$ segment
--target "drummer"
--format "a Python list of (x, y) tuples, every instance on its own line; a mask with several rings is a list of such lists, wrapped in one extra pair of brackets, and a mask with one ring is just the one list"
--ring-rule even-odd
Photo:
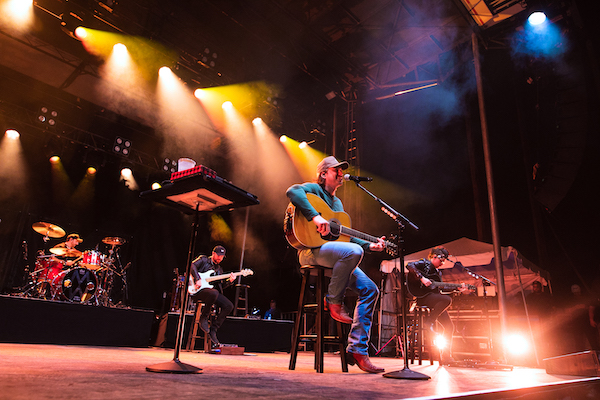
[(57, 259), (64, 262), (65, 266), (69, 268), (73, 266), (77, 262), (78, 262), (82, 254), (82, 252), (75, 248), (77, 245), (83, 242), (83, 241), (77, 233), (71, 233), (66, 237), (66, 241), (57, 245), (50, 249)]

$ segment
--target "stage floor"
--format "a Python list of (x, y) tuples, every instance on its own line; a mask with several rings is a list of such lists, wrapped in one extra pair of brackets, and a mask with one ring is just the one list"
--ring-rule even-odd
[[(313, 352), (300, 352), (295, 372), (288, 370), (289, 355), (285, 353), (255, 353), (235, 356), (182, 351), (179, 358), (181, 362), (202, 368), (202, 374), (169, 374), (146, 372), (145, 367), (173, 360), (173, 349), (105, 347), (0, 343), (0, 399), (58, 398), (63, 399), (103, 399), (234, 398), (241, 399), (252, 398), (369, 399), (444, 398), (472, 391), (490, 391), (566, 383), (570, 381), (590, 381), (594, 384), (599, 378), (584, 378), (560, 375), (547, 375), (544, 369), (515, 368), (511, 371), (486, 370), (469, 368), (439, 367), (436, 363), (410, 366), (411, 370), (429, 375), (432, 379), (423, 381), (384, 378), (381, 374), (368, 374), (351, 365), (349, 373), (341, 373), (339, 356), (327, 355), (325, 359), (325, 374), (316, 374), (313, 369)], [(403, 369), (403, 359), (387, 358), (373, 358), (374, 364), (384, 367), (387, 372)], [(507, 398), (491, 395), (480, 398)]]

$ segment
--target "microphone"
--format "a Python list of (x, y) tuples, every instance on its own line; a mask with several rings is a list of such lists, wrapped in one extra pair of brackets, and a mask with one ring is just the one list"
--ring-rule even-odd
[(345, 181), (349, 181), (360, 182), (365, 181), (369, 182), (373, 180), (373, 178), (371, 177), (355, 176), (347, 174), (345, 174), (344, 173), (343, 178)]

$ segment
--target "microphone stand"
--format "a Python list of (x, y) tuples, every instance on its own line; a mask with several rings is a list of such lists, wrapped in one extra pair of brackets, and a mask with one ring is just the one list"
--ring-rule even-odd
[(410, 370), (408, 363), (407, 323), (406, 314), (407, 309), (406, 304), (406, 280), (404, 272), (404, 263), (403, 232), (405, 228), (404, 222), (416, 230), (420, 230), (417, 226), (404, 216), (368, 190), (358, 182), (354, 181), (356, 185), (379, 203), (382, 211), (396, 222), (398, 230), (398, 235), (397, 240), (399, 261), (400, 265), (400, 278), (401, 282), (400, 287), (401, 309), (402, 315), (402, 345), (404, 362), (404, 366), (402, 370), (395, 371), (383, 374), (384, 377), (389, 378), (401, 379), (424, 380), (430, 379), (430, 376), (414, 371)]
[[(493, 350), (492, 329), (489, 314), (488, 300), (486, 287), (497, 284), (495, 282), (482, 275), (476, 273), (469, 269), (468, 267), (462, 266), (463, 270), (469, 275), (476, 279), (478, 279), (482, 281), (484, 303), (484, 310), (485, 318), (488, 324), (488, 346), (490, 350), (490, 356), (493, 357)], [(497, 363), (491, 363), (493, 364), (486, 363), (480, 366), (487, 368), (493, 367), (495, 369), (508, 369), (512, 370), (512, 366), (508, 365), (503, 362), (499, 362)], [(475, 366), (479, 366), (479, 364), (475, 362)]]

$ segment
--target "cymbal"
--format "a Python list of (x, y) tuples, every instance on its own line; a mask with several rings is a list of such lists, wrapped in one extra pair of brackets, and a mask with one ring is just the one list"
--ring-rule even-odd
[(76, 249), (70, 249), (63, 247), (54, 247), (50, 249), (50, 252), (54, 254), (59, 256), (70, 257), (78, 257), (82, 255), (82, 252)]
[(123, 245), (126, 241), (123, 239), (119, 237), (107, 237), (103, 239), (102, 242), (109, 245)]
[(63, 237), (66, 233), (61, 227), (45, 222), (37, 222), (32, 224), (32, 228), (38, 233), (53, 238), (59, 238)]

